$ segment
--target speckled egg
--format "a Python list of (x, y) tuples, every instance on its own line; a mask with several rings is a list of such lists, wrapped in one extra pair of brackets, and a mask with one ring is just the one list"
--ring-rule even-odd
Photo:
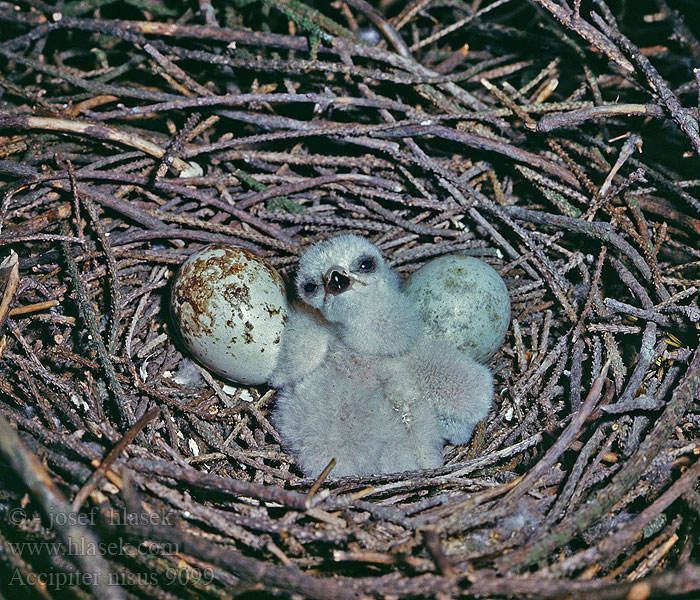
[(210, 245), (189, 257), (182, 265), (173, 282), (171, 304), (174, 322), (178, 326), (181, 338), (193, 357), (206, 368), (232, 381), (252, 385), (265, 383), (275, 367), (288, 308), (283, 281), (275, 269), (264, 260), (245, 249), (224, 245)]
[(491, 266), (480, 260), (470, 256), (452, 255), (437, 258), (427, 263), (411, 275), (407, 281), (404, 290), (416, 303), (431, 336), (445, 340), (482, 363), (493, 355), (504, 339), (510, 320), (510, 300), (506, 286), (502, 278)]

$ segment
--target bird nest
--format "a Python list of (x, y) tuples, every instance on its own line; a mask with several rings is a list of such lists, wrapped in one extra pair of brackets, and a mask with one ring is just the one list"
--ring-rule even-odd
[[(557, 2), (548, 0), (475, 2), (239, 0), (190, 4), (154, 0), (111, 2), (21, 0), (0, 5), (0, 186), (0, 261), (0, 465), (0, 596), (11, 597), (219, 597), (267, 595), (326, 598), (440, 596), (641, 598), (699, 592), (697, 551), (700, 355), (697, 351), (700, 286), (697, 75), (699, 11), (693, 2)], [(267, 259), (289, 280), (301, 252), (311, 244), (341, 232), (358, 232), (373, 241), (404, 277), (432, 257), (453, 253), (471, 254), (493, 265), (508, 283), (513, 317), (505, 342), (489, 363), (497, 386), (493, 409), (466, 447), (447, 446), (439, 469), (363, 478), (304, 477), (269, 421), (275, 390), (232, 385), (205, 372), (186, 356), (169, 315), (169, 281), (184, 258), (210, 242), (239, 245)]]

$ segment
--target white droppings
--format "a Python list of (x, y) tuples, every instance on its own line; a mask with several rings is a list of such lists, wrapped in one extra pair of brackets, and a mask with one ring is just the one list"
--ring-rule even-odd
[(200, 452), (198, 445), (195, 440), (194, 440), (190, 438), (188, 441), (188, 446), (193, 456), (195, 457), (199, 456)]
[(148, 377), (147, 367), (149, 360), (147, 357), (140, 366), (139, 369), (139, 375), (142, 381), (145, 382), (147, 381)]
[(512, 420), (514, 413), (514, 409), (512, 405), (506, 410), (505, 417), (504, 415), (505, 420), (509, 422)]
[(188, 161), (189, 167), (181, 171), (178, 176), (180, 178), (201, 177), (204, 173), (202, 167), (197, 163), (193, 161)]
[(239, 397), (240, 400), (246, 402), (254, 402), (254, 398), (253, 397), (248, 390), (243, 390)]
[(71, 402), (77, 407), (85, 411), (89, 411), (89, 406), (83, 398), (76, 394), (71, 394), (70, 397)]

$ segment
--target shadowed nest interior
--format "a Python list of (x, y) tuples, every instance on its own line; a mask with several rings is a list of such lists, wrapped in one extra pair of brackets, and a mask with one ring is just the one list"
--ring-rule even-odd
[[(699, 428), (700, 138), (698, 127), (699, 8), (689, 0), (561, 2), (554, 0), (319, 2), (288, 0), (209, 2), (21, 0), (0, 5), (0, 466), (0, 597), (142, 598), (290, 596), (320, 598), (455, 596), (504, 598), (584, 596), (606, 598), (699, 593), (697, 534)], [(373, 241), (404, 277), (434, 256), (463, 252), (490, 262), (506, 280), (512, 301), (512, 323), (503, 346), (489, 362), (497, 383), (494, 407), (467, 447), (445, 447), (443, 468), (363, 479), (305, 479), (268, 420), (275, 390), (232, 385), (201, 370), (186, 357), (169, 314), (169, 283), (180, 262), (213, 241), (241, 246), (267, 259), (289, 281), (298, 257), (308, 245), (341, 232), (358, 232)]]

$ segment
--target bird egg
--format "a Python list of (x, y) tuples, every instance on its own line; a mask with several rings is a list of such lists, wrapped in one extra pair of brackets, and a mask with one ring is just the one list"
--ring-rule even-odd
[(460, 255), (451, 255), (434, 259), (422, 266), (409, 277), (403, 291), (414, 300), (426, 326), (426, 332), (430, 337), (444, 339), (479, 362), (484, 362), (493, 355), (504, 339), (510, 320), (510, 300), (505, 283), (496, 270), (486, 263), (473, 257)]
[(242, 248), (218, 244), (205, 247), (188, 258), (182, 265), (174, 279), (171, 298), (171, 310), (183, 342), (194, 358), (206, 368), (232, 381), (252, 385), (265, 383), (275, 367), (288, 309), (283, 281), (274, 268), (261, 258)]

